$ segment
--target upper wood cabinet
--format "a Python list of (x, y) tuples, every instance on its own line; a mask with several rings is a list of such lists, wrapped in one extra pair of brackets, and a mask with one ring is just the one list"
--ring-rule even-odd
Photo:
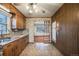
[[(13, 17), (14, 19), (12, 19), (11, 23), (13, 26), (11, 26), (12, 30), (15, 30), (15, 29), (22, 30), (26, 28), (25, 22), (26, 22), (25, 17), (17, 8), (12, 5), (12, 4), (8, 3), (2, 4), (11, 11), (10, 11), (16, 15)], [(16, 26), (15, 23), (12, 22), (16, 21)], [(16, 28), (13, 28), (16, 27)], [(13, 26), (15, 26), (13, 27)]]
[(25, 27), (25, 21), (26, 23), (25, 17), (18, 13), (16, 15), (16, 23), (17, 29), (25, 29), (26, 25)]

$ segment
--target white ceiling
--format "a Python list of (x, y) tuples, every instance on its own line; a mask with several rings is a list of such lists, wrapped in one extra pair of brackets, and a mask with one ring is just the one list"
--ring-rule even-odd
[[(21, 13), (27, 17), (49, 17), (53, 16), (53, 14), (64, 4), (60, 3), (37, 3), (37, 7), (38, 11), (36, 14), (36, 12), (32, 12), (30, 15), (29, 10), (27, 10), (26, 6), (27, 8), (27, 3), (22, 3), (24, 4), (13, 5), (21, 12), (23, 12)], [(42, 11), (43, 9), (45, 12), (44, 14)]]

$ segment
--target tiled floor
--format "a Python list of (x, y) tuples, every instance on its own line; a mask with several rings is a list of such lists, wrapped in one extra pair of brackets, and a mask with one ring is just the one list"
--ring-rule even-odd
[(21, 52), (20, 56), (62, 56), (62, 54), (51, 44), (39, 43), (36, 43), (32, 44), (28, 44), (28, 46), (26, 46), (26, 47), (22, 53)]

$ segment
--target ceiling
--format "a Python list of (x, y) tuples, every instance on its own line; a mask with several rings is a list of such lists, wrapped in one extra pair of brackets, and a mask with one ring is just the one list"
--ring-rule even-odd
[[(38, 12), (35, 12), (35, 10), (34, 12), (35, 8), (32, 13), (29, 13), (29, 10), (25, 7), (27, 7), (27, 3), (20, 3), (16, 4), (13, 4), (24, 16), (29, 17), (49, 17), (53, 16), (56, 11), (64, 4), (60, 3), (38, 3), (36, 4)], [(44, 13), (42, 12), (45, 11)]]

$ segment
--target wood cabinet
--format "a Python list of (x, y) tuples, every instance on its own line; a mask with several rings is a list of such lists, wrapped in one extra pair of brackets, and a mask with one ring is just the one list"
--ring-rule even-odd
[[(7, 44), (7, 45), (3, 47), (3, 53), (4, 51), (3, 55), (7, 55), (5, 56), (11, 55), (9, 56), (14, 55), (13, 49), (14, 49), (13, 44), (11, 43), (9, 44)], [(11, 53), (12, 51), (13, 53)]]
[(50, 41), (50, 35), (41, 35), (43, 36), (39, 35), (41, 36), (34, 36), (34, 41), (36, 42), (40, 42), (49, 43)]
[(17, 29), (25, 29), (26, 25), (25, 24), (26, 20), (25, 19), (21, 14), (17, 14), (16, 17), (17, 21), (15, 22), (17, 22), (16, 26), (17, 24)]
[(12, 30), (18, 29), (16, 30), (22, 30), (26, 28), (26, 23), (24, 22), (26, 22), (25, 18), (26, 18), (18, 9), (11, 4), (10, 3), (6, 3), (2, 5), (6, 6), (5, 7), (11, 11), (11, 13), (14, 13), (16, 15), (12, 18), (10, 19), (12, 20), (11, 23), (13, 25), (15, 23), (13, 23), (16, 19), (16, 26), (15, 24), (16, 28), (15, 28), (12, 26), (11, 25)]
[(12, 42), (5, 45), (4, 44), (3, 51), (3, 55), (6, 56), (18, 56), (24, 49), (28, 43), (28, 38), (29, 40), (28, 36), (24, 36), (26, 37), (23, 37), (17, 40)]

